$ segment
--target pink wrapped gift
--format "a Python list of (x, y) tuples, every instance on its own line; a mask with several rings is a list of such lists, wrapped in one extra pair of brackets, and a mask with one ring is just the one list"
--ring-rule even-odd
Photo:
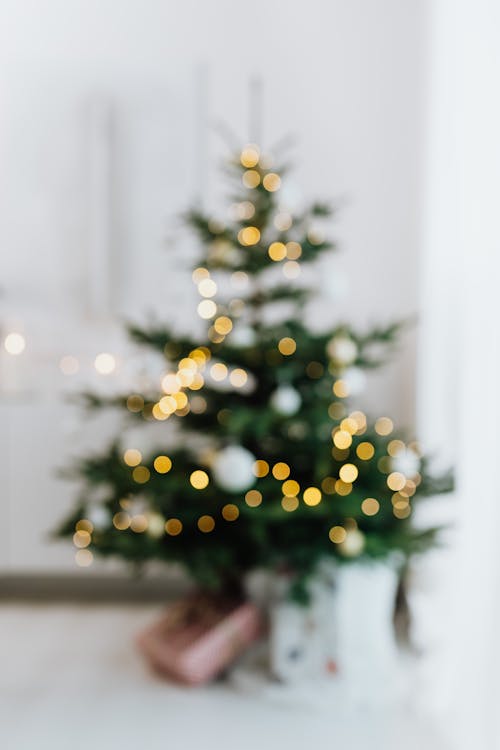
[(139, 648), (157, 671), (183, 683), (193, 685), (207, 682), (219, 673), (262, 634), (262, 617), (258, 608), (249, 602), (238, 602), (198, 593), (186, 597), (170, 605), (161, 619), (138, 636), (137, 641)]

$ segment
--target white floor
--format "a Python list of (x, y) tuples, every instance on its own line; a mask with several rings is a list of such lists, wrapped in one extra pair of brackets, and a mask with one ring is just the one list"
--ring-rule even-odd
[(148, 670), (133, 646), (134, 634), (158, 615), (162, 608), (150, 606), (29, 605), (3, 604), (0, 608), (0, 747), (5, 750), (152, 750), (169, 748), (176, 750), (299, 750), (339, 747), (348, 750), (449, 750), (436, 731), (405, 712), (385, 711), (363, 712), (347, 706), (332, 705), (330, 710), (316, 711), (309, 706), (287, 708), (254, 696), (248, 696), (223, 683), (197, 689), (184, 689), (161, 680)]

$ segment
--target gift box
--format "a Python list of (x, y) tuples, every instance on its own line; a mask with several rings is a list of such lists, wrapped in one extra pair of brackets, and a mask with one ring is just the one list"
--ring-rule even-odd
[(204, 594), (193, 594), (171, 604), (159, 621), (138, 636), (137, 644), (154, 669), (172, 679), (188, 685), (197, 685), (207, 682), (216, 676), (263, 633), (262, 616), (257, 606), (248, 602), (237, 602)]

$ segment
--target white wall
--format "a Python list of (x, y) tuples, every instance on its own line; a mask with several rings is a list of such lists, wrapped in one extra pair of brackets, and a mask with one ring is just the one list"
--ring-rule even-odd
[[(241, 141), (248, 138), (248, 79), (256, 73), (264, 79), (263, 140), (267, 146), (287, 134), (297, 135), (295, 181), (305, 196), (336, 199), (342, 207), (333, 231), (345, 253), (334, 266), (350, 274), (350, 294), (340, 303), (320, 303), (319, 315), (344, 317), (363, 325), (413, 315), (417, 310), (417, 254), (420, 214), (419, 197), (426, 3), (418, 0), (319, 0), (284, 2), (258, 0), (251, 4), (225, 0), (175, 3), (165, 0), (2, 0), (0, 7), (0, 238), (2, 251), (0, 317), (4, 327), (23, 326), (29, 346), (17, 363), (20, 389), (1, 395), (0, 458), (1, 565), (10, 569), (58, 569), (73, 566), (70, 547), (49, 544), (44, 536), (71, 501), (70, 487), (53, 478), (53, 469), (94, 439), (73, 410), (61, 402), (61, 393), (68, 385), (56, 366), (63, 353), (77, 354), (84, 365), (80, 380), (91, 378), (91, 361), (99, 350), (121, 351), (123, 344), (111, 317), (89, 316), (89, 297), (97, 277), (106, 273), (105, 263), (92, 271), (89, 254), (93, 222), (89, 203), (91, 106), (111, 107), (109, 262), (112, 266), (109, 303), (116, 314), (138, 317), (153, 303), (168, 320), (182, 321), (195, 297), (188, 280), (179, 287), (179, 257), (188, 260), (193, 248), (182, 243), (176, 252), (166, 241), (174, 217), (201, 189), (210, 203), (220, 190), (212, 165), (222, 153), (220, 141), (199, 122), (200, 111), (208, 124), (224, 120)], [(413, 337), (408, 336), (397, 364), (374, 380), (372, 412), (389, 411), (407, 425), (413, 423)], [(208, 81), (208, 91), (200, 93), (200, 80)]]

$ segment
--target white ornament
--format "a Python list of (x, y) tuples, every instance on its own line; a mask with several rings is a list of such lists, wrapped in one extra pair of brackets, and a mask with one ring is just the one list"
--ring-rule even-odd
[(365, 545), (365, 535), (358, 529), (347, 530), (346, 536), (343, 542), (338, 545), (339, 551), (344, 557), (356, 557), (360, 555), (364, 549)]
[(229, 491), (241, 491), (247, 489), (254, 481), (253, 466), (256, 459), (251, 453), (241, 446), (229, 446), (218, 453), (215, 458), (212, 465), (212, 473), (217, 484), (222, 488)]
[(342, 380), (346, 383), (349, 395), (356, 396), (363, 392), (366, 386), (367, 378), (365, 373), (360, 367), (352, 366), (342, 373)]
[(419, 471), (421, 463), (419, 456), (415, 452), (410, 449), (404, 449), (391, 459), (391, 467), (392, 471), (399, 472), (410, 478), (415, 476)]
[(105, 528), (109, 525), (111, 518), (109, 510), (105, 507), (101, 505), (94, 505), (88, 509), (86, 515), (88, 519), (93, 525), (95, 529), (100, 530)]
[(344, 334), (338, 334), (329, 341), (327, 345), (327, 355), (335, 362), (346, 367), (354, 362), (358, 353), (358, 348), (355, 342), (348, 336)]
[(161, 514), (157, 513), (152, 513), (148, 515), (148, 523), (147, 532), (151, 537), (156, 539), (162, 537), (165, 531), (165, 518)]
[(270, 401), (272, 407), (280, 414), (284, 416), (290, 416), (296, 414), (300, 408), (302, 401), (300, 394), (291, 386), (284, 385), (277, 388), (272, 395)]

